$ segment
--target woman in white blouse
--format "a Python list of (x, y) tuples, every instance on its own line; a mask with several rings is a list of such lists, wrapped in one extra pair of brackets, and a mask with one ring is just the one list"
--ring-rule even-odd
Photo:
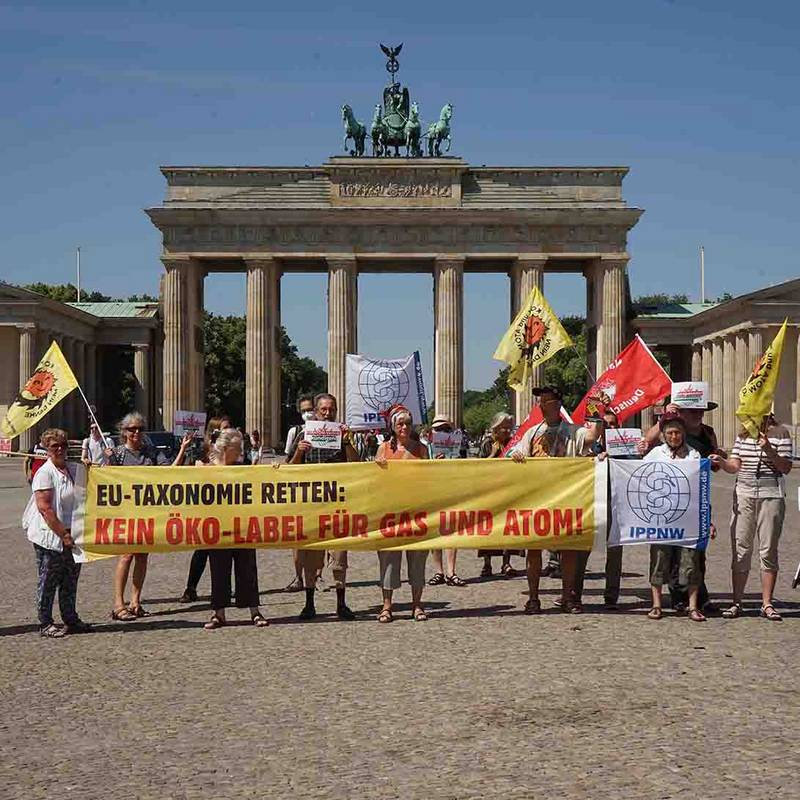
[[(37, 609), (41, 636), (49, 638), (60, 638), (69, 633), (84, 633), (91, 629), (89, 625), (80, 620), (76, 608), (77, 587), (81, 566), (73, 560), (71, 530), (74, 499), (75, 464), (68, 464), (66, 460), (68, 442), (65, 430), (53, 428), (44, 432), (42, 442), (48, 451), (48, 459), (36, 473), (32, 483), (32, 496), (22, 521), (28, 538), (33, 544), (38, 568)], [(53, 608), (56, 592), (58, 593), (60, 614), (64, 623), (63, 629), (53, 623)]]

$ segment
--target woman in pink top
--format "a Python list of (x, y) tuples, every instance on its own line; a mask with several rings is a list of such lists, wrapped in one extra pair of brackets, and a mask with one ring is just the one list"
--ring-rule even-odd
[[(378, 465), (385, 466), (389, 460), (418, 459), (428, 459), (428, 449), (413, 436), (413, 422), (410, 412), (404, 406), (396, 406), (389, 410), (388, 420), (392, 438), (379, 446), (375, 460)], [(393, 621), (392, 606), (393, 591), (401, 586), (401, 575), (402, 551), (378, 551), (380, 580), (383, 596), (383, 605), (378, 617), (379, 622), (388, 623)], [(412, 618), (416, 621), (424, 621), (428, 618), (420, 602), (425, 581), (425, 568), (428, 550), (406, 550), (408, 579), (412, 593)]]

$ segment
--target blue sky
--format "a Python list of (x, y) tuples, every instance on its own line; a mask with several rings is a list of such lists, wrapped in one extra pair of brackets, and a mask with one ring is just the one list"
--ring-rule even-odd
[[(316, 164), (341, 151), (340, 104), (348, 102), (367, 119), (385, 81), (384, 59), (376, 43), (404, 43), (400, 75), (429, 120), (447, 100), (455, 104), (453, 153), (476, 165), (630, 165), (624, 188), (629, 203), (647, 210), (629, 240), (633, 295), (661, 291), (698, 292), (698, 245), (706, 247), (707, 294), (740, 293), (798, 276), (798, 102), (800, 7), (792, 2), (747, 3), (731, 0), (632, 0), (479, 3), (459, 2), (373, 4), (236, 2), (62, 2), (0, 3), (0, 173), (3, 191), (1, 279), (13, 282), (74, 280), (74, 247), (82, 246), (84, 285), (115, 295), (158, 290), (160, 239), (141, 209), (160, 202), (165, 188), (159, 164)], [(432, 281), (428, 276), (364, 276), (360, 288), (360, 350), (389, 358), (420, 348), (430, 376), (432, 353)], [(507, 280), (500, 276), (468, 276), (465, 281), (465, 384), (478, 389), (491, 383), (499, 365), (490, 356), (508, 320)], [(302, 351), (325, 363), (325, 276), (288, 276), (283, 285), (283, 322)], [(211, 276), (207, 282), (207, 307), (214, 312), (243, 313), (244, 276)], [(547, 276), (544, 290), (559, 314), (583, 312), (583, 280), (576, 276)], [(402, 310), (387, 318), (387, 304)]]

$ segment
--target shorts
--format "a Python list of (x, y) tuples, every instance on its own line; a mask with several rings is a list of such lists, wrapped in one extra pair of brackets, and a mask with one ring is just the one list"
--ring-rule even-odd
[(785, 513), (785, 500), (780, 497), (750, 497), (734, 492), (733, 508), (731, 522), (732, 571), (739, 574), (748, 574), (750, 569), (755, 540), (757, 536), (761, 571), (778, 572), (778, 545), (782, 530)]
[(329, 551), (313, 549), (302, 549), (298, 551), (298, 561), (301, 566), (308, 569), (319, 570), (323, 569), (325, 562), (326, 551), (329, 556), (334, 572), (347, 570), (348, 564), (348, 551), (340, 550)]
[(650, 585), (660, 587), (669, 582), (673, 566), (677, 565), (679, 585), (693, 588), (699, 587), (702, 581), (702, 574), (700, 564), (700, 551), (694, 548), (665, 545), (650, 545)]

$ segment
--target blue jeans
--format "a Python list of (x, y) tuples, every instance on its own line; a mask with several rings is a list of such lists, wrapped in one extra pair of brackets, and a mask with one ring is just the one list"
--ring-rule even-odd
[(80, 620), (76, 610), (77, 587), (81, 566), (75, 563), (70, 548), (61, 552), (50, 550), (34, 544), (34, 548), (38, 570), (38, 581), (36, 598), (39, 623), (42, 628), (53, 624), (53, 607), (56, 591), (58, 591), (59, 607), (62, 620), (67, 625), (77, 624)]

